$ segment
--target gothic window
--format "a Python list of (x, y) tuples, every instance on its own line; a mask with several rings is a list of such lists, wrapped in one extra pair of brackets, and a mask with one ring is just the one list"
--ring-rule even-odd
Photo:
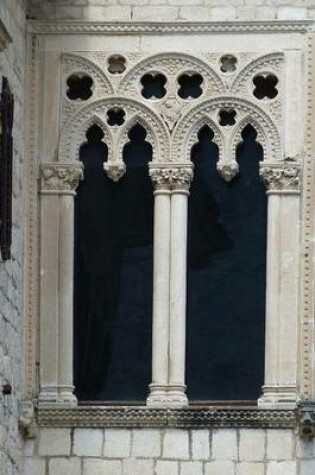
[(146, 130), (138, 124), (129, 131), (129, 141), (125, 146), (123, 154), (127, 169), (126, 175), (118, 183), (114, 183), (104, 174), (103, 165), (107, 158), (107, 146), (102, 142), (103, 134), (99, 127), (93, 126), (87, 131), (87, 143), (81, 147), (80, 158), (84, 166), (84, 178), (77, 191), (75, 207), (75, 309), (75, 391), (79, 400), (125, 401), (144, 400), (150, 379), (150, 368), (152, 312), (152, 268), (153, 198), (151, 182), (148, 175), (147, 166), (152, 154), (151, 146), (146, 140)]
[(255, 140), (257, 134), (251, 126), (247, 126), (242, 133), (243, 142), (237, 150), (237, 158), (240, 169), (239, 175), (229, 183), (225, 183), (217, 173), (216, 164), (218, 157), (217, 146), (212, 142), (213, 134), (206, 126), (198, 134), (199, 140), (192, 150), (192, 160), (195, 166), (195, 175), (189, 200), (188, 239), (187, 367), (187, 382), (189, 398), (193, 400), (254, 400), (259, 397), (263, 381), (266, 257), (266, 197), (264, 187), (259, 178), (259, 162), (262, 158), (262, 149)]
[(1, 256), (3, 260), (7, 260), (11, 258), (12, 226), (12, 176), (13, 142), (12, 137), (14, 100), (7, 78), (2, 77), (2, 86), (0, 108), (0, 195), (0, 244)]

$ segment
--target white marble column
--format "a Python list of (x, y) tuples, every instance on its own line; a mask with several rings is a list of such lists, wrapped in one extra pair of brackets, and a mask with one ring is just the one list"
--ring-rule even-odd
[(298, 294), (300, 239), (300, 169), (298, 165), (290, 163), (286, 164), (282, 162), (278, 164), (262, 164), (260, 174), (267, 188), (268, 202), (267, 244), (266, 303), (265, 379), (263, 389), (263, 394), (258, 402), (260, 408), (294, 408), (297, 401), (298, 319)]
[(154, 237), (153, 284), (153, 311), (152, 334), (152, 382), (150, 385), (150, 393), (147, 399), (147, 406), (167, 406), (168, 367), (169, 351), (169, 297), (170, 275), (170, 223), (171, 197), (170, 184), (162, 169), (150, 166), (150, 174), (154, 188)]
[(186, 307), (187, 273), (187, 230), (188, 202), (189, 190), (193, 174), (192, 167), (187, 166), (172, 170), (171, 221), (171, 253), (170, 276), (170, 319), (169, 368), (168, 402), (170, 406), (182, 407), (188, 405), (188, 400), (186, 395), (185, 374), (186, 338)]
[[(40, 403), (45, 404), (53, 401), (65, 405), (76, 405), (76, 399), (73, 393), (73, 263), (74, 230), (73, 215), (75, 189), (83, 176), (81, 164), (63, 164), (57, 163), (44, 165), (42, 169), (42, 214), (44, 234), (42, 244), (43, 249), (41, 270), (43, 274), (48, 273), (49, 278), (54, 284), (52, 288), (46, 288), (41, 299), (41, 330), (40, 391)], [(53, 316), (55, 321), (53, 325), (47, 321), (46, 311)], [(53, 252), (49, 252), (52, 241), (57, 244)], [(47, 392), (47, 386), (52, 388), (50, 398)], [(50, 209), (50, 216), (44, 213)], [(46, 325), (49, 331), (45, 332)]]

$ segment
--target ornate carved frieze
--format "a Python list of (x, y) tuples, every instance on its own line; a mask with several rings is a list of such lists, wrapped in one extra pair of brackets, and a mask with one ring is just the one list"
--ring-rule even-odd
[(260, 167), (260, 176), (265, 185), (266, 189), (270, 191), (293, 191), (298, 192), (300, 191), (301, 177), (301, 169), (299, 165), (293, 163), (291, 164), (282, 162), (278, 164), (267, 164), (262, 163)]
[(74, 192), (76, 189), (79, 183), (83, 178), (83, 173), (82, 164), (79, 163), (75, 164), (64, 164), (55, 163), (49, 164), (42, 165), (41, 170), (41, 193), (50, 192)]
[(165, 189), (170, 190), (183, 190), (188, 191), (193, 178), (193, 167), (185, 165), (186, 166), (175, 168), (170, 168), (166, 167), (160, 168), (150, 167), (149, 172), (154, 188), (157, 190)]
[(217, 428), (221, 427), (266, 428), (296, 428), (296, 412), (291, 410), (262, 410), (246, 408), (242, 409), (234, 409), (212, 408), (208, 409), (192, 408), (179, 409), (135, 408), (126, 407), (118, 408), (109, 408), (87, 407), (79, 406), (71, 409), (51, 408), (39, 409), (38, 416), (39, 426), (60, 427), (88, 427), (92, 428), (101, 427), (162, 427), (185, 428)]

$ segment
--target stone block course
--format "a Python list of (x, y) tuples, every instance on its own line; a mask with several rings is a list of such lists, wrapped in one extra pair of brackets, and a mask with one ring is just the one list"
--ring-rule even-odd
[(122, 466), (121, 461), (117, 461), (96, 459), (84, 459), (83, 462), (83, 475), (122, 475)]
[(266, 469), (267, 471), (266, 475), (296, 475), (297, 471), (297, 465), (295, 461), (291, 461), (287, 462), (286, 461), (284, 462), (269, 462)]
[(156, 475), (179, 475), (179, 463), (174, 461), (164, 461), (159, 460), (158, 462), (157, 460), (156, 471)]
[(245, 463), (240, 463), (236, 464), (236, 466), (235, 475), (264, 475), (265, 472), (264, 467), (264, 463), (252, 462), (243, 462)]
[[(153, 460), (134, 459), (130, 458), (123, 461), (123, 475), (153, 475)], [(115, 475), (117, 474), (112, 474)]]
[(131, 450), (131, 430), (125, 429), (106, 429), (104, 436), (104, 456), (111, 458), (111, 457), (116, 458), (125, 458), (130, 456)]
[(235, 475), (234, 464), (233, 462), (229, 461), (220, 461), (218, 462), (214, 462), (206, 463), (205, 466), (205, 475)]
[(180, 475), (203, 475), (203, 466), (201, 462), (197, 462), (193, 461), (195, 462), (181, 462), (180, 465)]
[(81, 460), (78, 458), (69, 458), (71, 459), (63, 458), (52, 458), (49, 462), (49, 475), (81, 475)]
[(62, 455), (66, 456), (70, 456), (70, 449), (71, 445), (70, 438), (70, 429), (62, 429), (48, 428), (40, 431), (39, 442), (39, 455), (44, 456), (58, 456)]
[(270, 429), (271, 430), (267, 430), (267, 460), (289, 460), (293, 458), (293, 441), (292, 432), (290, 431)]
[(208, 430), (191, 430), (191, 440), (192, 448), (191, 446), (192, 455), (192, 459), (197, 460), (206, 460), (210, 458), (210, 435)]
[(172, 429), (173, 430), (166, 430), (165, 432), (163, 444), (163, 453), (162, 455), (164, 458), (184, 460), (189, 458), (189, 435), (188, 431)]
[(221, 429), (217, 429), (213, 431), (212, 448), (212, 458), (215, 460), (237, 460), (238, 455), (237, 444), (237, 434), (236, 430)]
[(147, 458), (160, 457), (161, 453), (161, 431), (157, 429), (138, 429), (133, 431), (132, 436), (132, 448), (131, 452), (133, 457), (143, 457)]
[(246, 461), (263, 461), (265, 456), (265, 434), (263, 430), (240, 430), (239, 441), (239, 459)]
[[(24, 460), (23, 466), (24, 474), (27, 475), (46, 475), (46, 467), (45, 460), (37, 459), (31, 459), (29, 458)], [(1, 463), (1, 458), (0, 461)]]
[(75, 429), (74, 433), (73, 454), (77, 456), (90, 456), (97, 457), (102, 455), (103, 441), (103, 431), (99, 429)]

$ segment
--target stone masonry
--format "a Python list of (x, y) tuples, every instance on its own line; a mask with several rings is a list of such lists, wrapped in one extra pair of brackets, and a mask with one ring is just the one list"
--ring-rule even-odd
[(30, 18), (41, 19), (66, 19), (101, 20), (107, 21), (116, 20), (130, 20), (139, 21), (143, 20), (160, 21), (186, 20), (199, 21), (252, 20), (292, 20), (315, 19), (315, 0), (230, 0), (226, 1), (218, 0), (57, 0), (30, 0), (28, 12)]
[[(12, 259), (6, 262), (0, 262), (0, 471), (1, 475), (15, 475), (19, 473), (19, 454), (21, 443), (18, 430), (18, 416), (22, 390), (22, 380), (23, 358), (21, 350), (22, 346), (22, 304), (23, 236), (23, 170), (24, 148), (24, 98), (25, 76), (25, 0), (0, 0), (0, 19), (13, 40), (4, 51), (0, 53), (0, 77), (7, 76), (14, 95), (14, 115), (13, 138), (14, 142), (13, 159), (13, 218)], [(3, 396), (2, 391), (3, 384), (11, 383), (13, 390), (12, 395)]]

